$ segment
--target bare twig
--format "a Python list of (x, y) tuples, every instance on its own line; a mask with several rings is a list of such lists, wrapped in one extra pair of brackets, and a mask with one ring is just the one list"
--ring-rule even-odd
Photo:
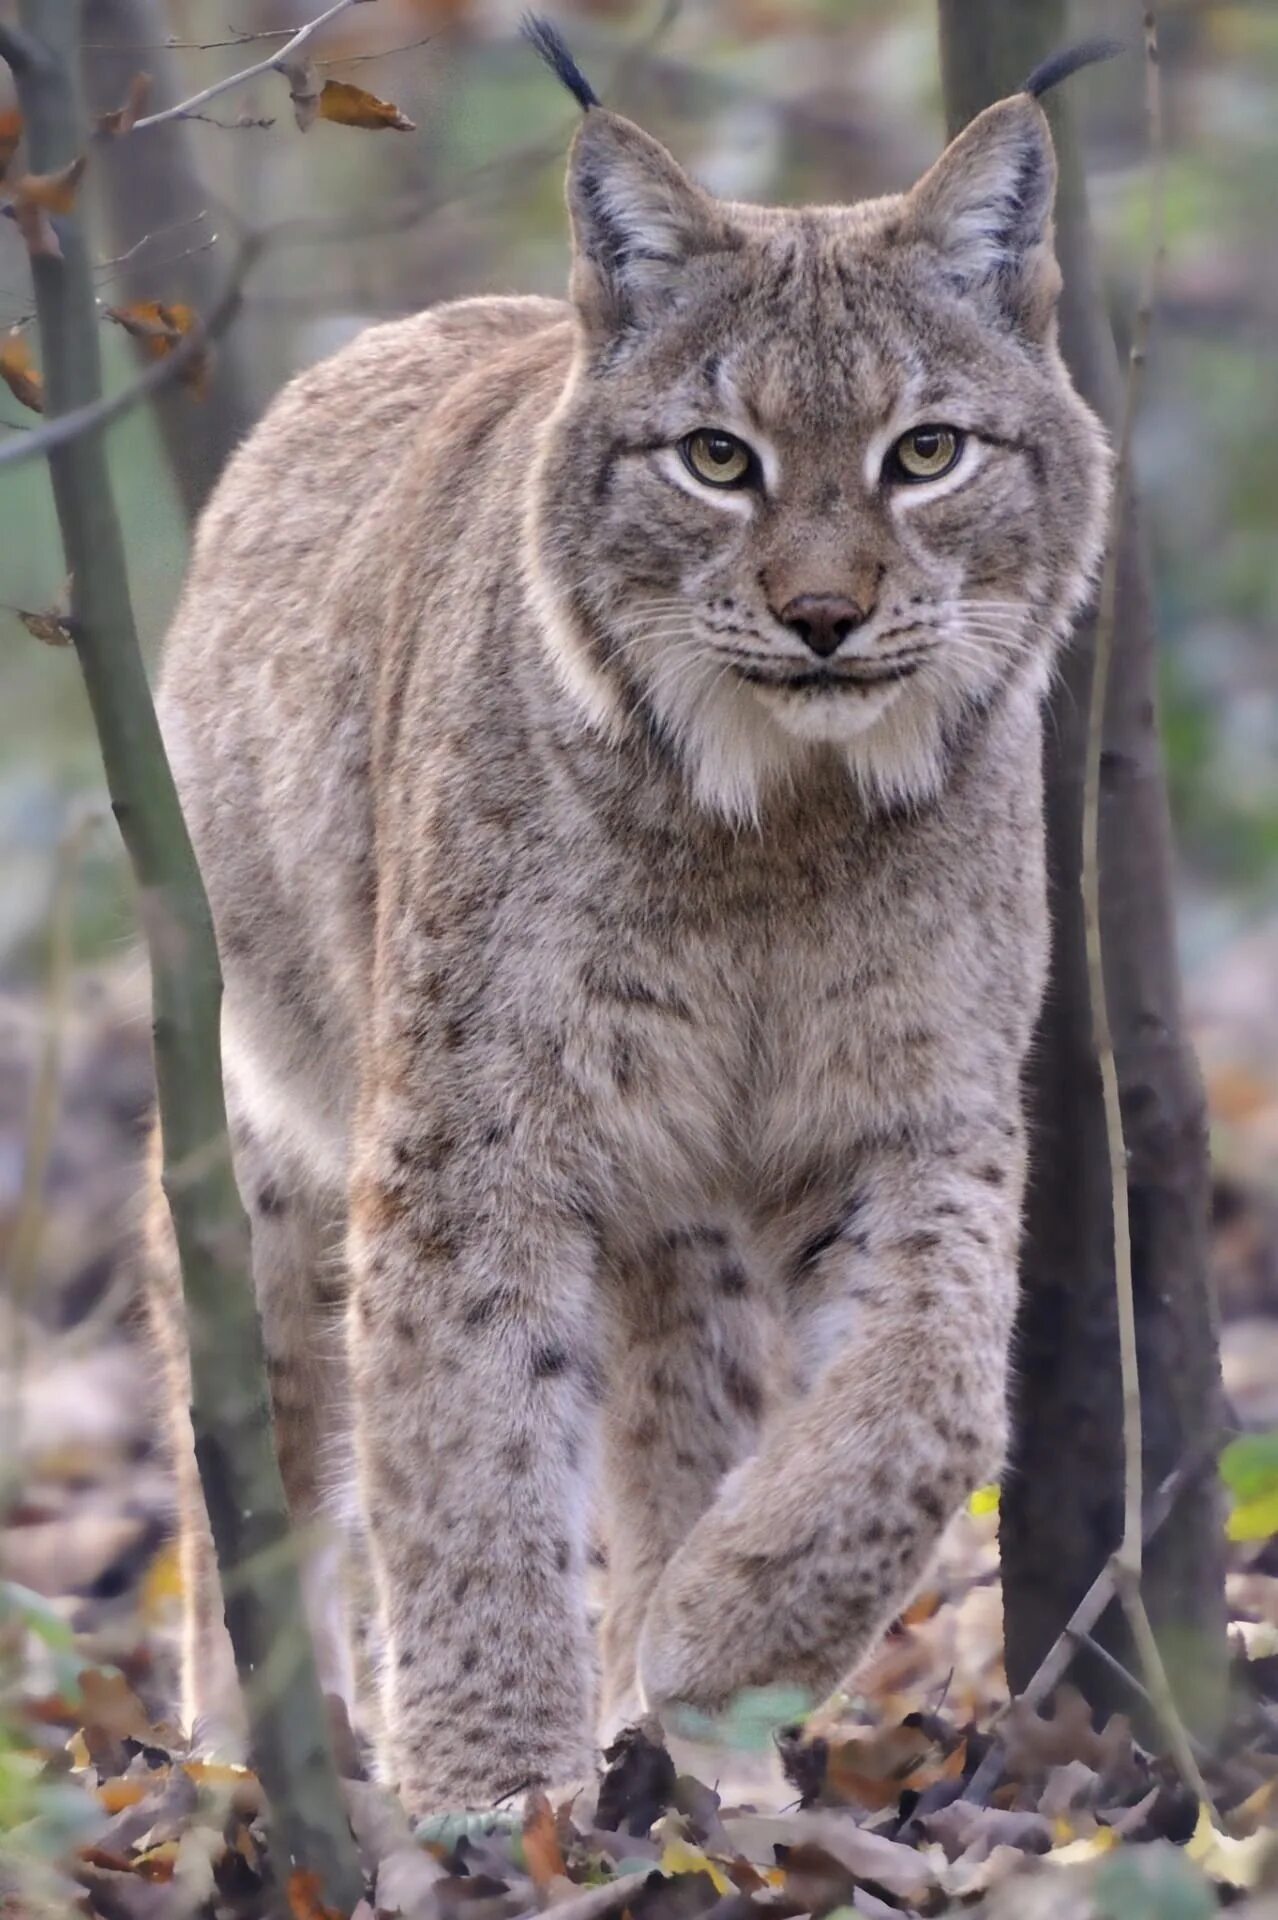
[(187, 117), (230, 90), (273, 71), (280, 71), (286, 62), (292, 61), (321, 29), (355, 5), (371, 4), (373, 0), (334, 0), (334, 4), (293, 34), (285, 44), (268, 57), (234, 74), (226, 76), (179, 103), (137, 120), (129, 132), (135, 134), (169, 121)]
[(1100, 802), (1102, 749), (1110, 669), (1114, 651), (1120, 551), (1130, 483), (1133, 440), (1156, 298), (1165, 256), (1165, 170), (1158, 43), (1153, 8), (1144, 13), (1147, 127), (1151, 174), (1150, 216), (1151, 232), (1142, 291), (1134, 320), (1116, 461), (1110, 536), (1099, 601), (1085, 763), (1083, 808), (1082, 889), (1088, 976), (1096, 1056), (1100, 1073), (1109, 1157), (1113, 1228), (1113, 1252), (1121, 1369), (1124, 1460), (1124, 1518), (1121, 1542), (1112, 1563), (1115, 1588), (1125, 1612), (1154, 1705), (1179, 1770), (1200, 1801), (1212, 1804), (1173, 1694), (1142, 1597), (1143, 1536), (1142, 1523), (1143, 1439), (1128, 1198), (1127, 1154), (1104, 968), (1100, 907)]
[[(995, 1716), (990, 1731), (995, 1732), (1016, 1703), (1035, 1710), (1049, 1697), (1068, 1669), (1078, 1642), (1093, 1645), (1090, 1633), (1117, 1595), (1116, 1556), (1111, 1556), (1095, 1577), (1024, 1689)], [(1209, 1447), (1201, 1447), (1167, 1475), (1145, 1507), (1142, 1526), (1144, 1543), (1152, 1542), (1168, 1518), (1180, 1494), (1209, 1465), (1214, 1464), (1217, 1448), (1214, 1439)], [(963, 1791), (962, 1798), (981, 1803), (997, 1783), (1002, 1771), (1002, 1755), (995, 1742)]]
[[(287, 39), (297, 31), (294, 27), (248, 32), (234, 37), (205, 42), (178, 39), (146, 42), (84, 42), (85, 49), (110, 53), (135, 53), (193, 51), (198, 52), (246, 46), (269, 39)], [(375, 61), (430, 44), (439, 36), (435, 34), (426, 34), (407, 42), (387, 47), (345, 53), (315, 62), (318, 67), (341, 66)], [(191, 119), (204, 116), (188, 115)]]
[(183, 116), (184, 120), (210, 125), (225, 131), (266, 130), (274, 127), (278, 123), (273, 116), (254, 116), (242, 113), (233, 120), (224, 119), (199, 111), (192, 111)]
[(202, 208), (193, 215), (150, 230), (122, 252), (94, 265), (93, 272), (105, 274), (130, 262), (150, 244), (159, 239), (191, 227), (208, 218), (208, 209)]

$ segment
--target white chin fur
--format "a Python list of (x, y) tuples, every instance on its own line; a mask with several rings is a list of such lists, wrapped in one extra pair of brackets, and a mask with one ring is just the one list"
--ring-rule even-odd
[(894, 703), (904, 688), (900, 682), (860, 689), (787, 691), (755, 684), (751, 689), (774, 721), (785, 733), (798, 740), (843, 745), (866, 733)]
[(939, 792), (944, 772), (941, 708), (934, 695), (918, 686), (899, 684), (854, 693), (791, 696), (729, 678), (709, 656), (703, 662), (680, 659), (670, 672), (660, 659), (648, 682), (649, 699), (679, 750), (698, 802), (736, 823), (757, 822), (768, 790), (778, 782), (800, 782), (822, 748), (841, 753), (868, 806), (881, 807), (926, 802)]

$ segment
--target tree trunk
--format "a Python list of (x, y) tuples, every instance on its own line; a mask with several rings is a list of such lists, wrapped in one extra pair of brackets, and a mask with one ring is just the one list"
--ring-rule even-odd
[[(1190, 1457), (1201, 1464), (1147, 1552), (1143, 1593), (1178, 1696), (1191, 1725), (1208, 1730), (1222, 1708), (1225, 1680), (1222, 1517), (1211, 1448), (1222, 1418), (1216, 1313), (1207, 1267), (1208, 1164), (1203, 1089), (1184, 1029), (1174, 932), (1172, 843), (1155, 699), (1156, 639), (1145, 555), (1130, 481), (1119, 556), (1115, 643), (1103, 744), (1100, 836), (1104, 957), (1126, 1136), (1147, 1491)], [(1011, 1463), (1000, 1505), (1006, 1651), (1010, 1686), (1023, 1688), (1121, 1535), (1123, 1503), (1121, 1405), (1113, 1271), (1111, 1188), (1088, 991), (1081, 895), (1082, 775), (1095, 631), (1090, 617), (1081, 623), (1049, 707), (1045, 734), (1049, 893), (1053, 922), (1052, 974), (1030, 1071), (1031, 1174), (1025, 1225)], [(939, 0), (941, 53), (947, 122), (952, 135), (989, 102), (1017, 90), (1034, 66), (1070, 38), (1065, 0)], [(1060, 340), (1077, 387), (1113, 431), (1122, 409), (1123, 381), (1099, 285), (1067, 85), (1047, 101), (1060, 163), (1056, 245), (1064, 274)], [(1097, 1711), (1132, 1710), (1130, 1691), (1101, 1661), (1083, 1651), (1069, 1672)], [(1130, 1668), (1134, 1659), (1121, 1615), (1111, 1606), (1096, 1636)]]
[[(227, 1601), (226, 1618), (245, 1695), (255, 1764), (271, 1804), (274, 1865), (282, 1881), (296, 1868), (314, 1874), (321, 1904), (348, 1914), (362, 1894), (364, 1881), (344, 1811), (308, 1630), (269, 1417), (264, 1352), (249, 1274), (249, 1231), (233, 1178), (220, 1071), (221, 981), (210, 913), (152, 705), (138, 642), (103, 432), (83, 432), (48, 450), (48, 464), (71, 587), (70, 624), (99, 739), (112, 807), (132, 864), (150, 957), (157, 1088), (164, 1152), (164, 1184), (174, 1222), (189, 1324), (196, 1451)], [(78, 0), (19, 0), (19, 29), (0, 21), (0, 53), (15, 75), (34, 174), (54, 174), (86, 148), (86, 128), (75, 85)], [(33, 253), (32, 262), (49, 422), (98, 401), (101, 387), (99, 325), (88, 244), (79, 215), (58, 215), (58, 250)]]
[[(197, 250), (222, 225), (193, 161), (191, 128), (176, 120), (131, 137), (101, 142), (95, 149), (93, 170), (109, 229), (113, 257), (128, 251), (145, 235), (158, 236), (126, 262), (102, 290), (107, 305), (147, 300), (185, 303), (203, 317), (214, 307), (224, 280), (218, 249)], [(165, 385), (152, 404), (187, 518), (195, 519), (227, 459), (254, 423), (258, 409), (241, 323), (211, 351), (207, 391), (198, 401), (181, 382)], [(148, 112), (182, 99), (177, 60), (162, 44), (173, 24), (156, 0), (87, 0), (85, 38), (95, 45), (86, 57), (95, 111), (121, 106), (135, 73), (149, 72), (154, 82)], [(261, 138), (252, 132), (219, 134), (225, 140)], [(97, 43), (122, 49), (106, 52)], [(203, 209), (207, 218), (192, 224)]]

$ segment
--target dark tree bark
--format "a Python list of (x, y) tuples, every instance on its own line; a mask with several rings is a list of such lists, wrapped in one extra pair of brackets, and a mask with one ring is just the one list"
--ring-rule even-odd
[[(1209, 1450), (1222, 1417), (1216, 1314), (1207, 1267), (1208, 1165), (1203, 1091), (1184, 1028), (1174, 935), (1172, 842), (1156, 708), (1156, 633), (1138, 515), (1129, 484), (1118, 565), (1115, 643), (1103, 742), (1100, 837), (1104, 958), (1126, 1136), (1147, 1491), (1189, 1458), (1200, 1464), (1146, 1555), (1144, 1597), (1182, 1707), (1192, 1725), (1209, 1729), (1224, 1700), (1223, 1519)], [(1083, 764), (1095, 630), (1090, 618), (1081, 623), (1047, 716), (1045, 743), (1053, 964), (1029, 1087), (1032, 1139), (1013, 1412), (1013, 1456), (1000, 1507), (1007, 1665), (1012, 1689), (1023, 1689), (1121, 1535), (1123, 1509), (1121, 1404), (1113, 1270), (1111, 1187), (1087, 979), (1080, 886)], [(991, 101), (1016, 91), (1035, 64), (1070, 40), (1065, 0), (939, 0), (943, 92), (951, 134)], [(1063, 271), (1061, 343), (1078, 388), (1114, 431), (1122, 409), (1123, 380), (1098, 280), (1067, 85), (1047, 101), (1061, 166), (1056, 243)], [(1102, 1663), (1084, 1651), (1069, 1672), (1098, 1711), (1133, 1709), (1129, 1689)], [(1097, 1638), (1131, 1668), (1135, 1660), (1117, 1606), (1099, 1624)]]
[[(207, 317), (224, 281), (216, 251), (191, 251), (221, 224), (213, 212), (199, 225), (184, 226), (210, 204), (194, 160), (191, 127), (178, 120), (131, 137), (101, 142), (94, 150), (94, 179), (102, 198), (113, 256), (125, 252), (147, 233), (163, 236), (137, 253), (103, 291), (109, 305), (149, 299), (183, 303)], [(169, 461), (188, 517), (194, 520), (229, 456), (254, 423), (259, 406), (241, 324), (213, 349), (206, 394), (197, 402), (181, 383), (166, 385), (153, 402)], [(156, 0), (87, 0), (84, 38), (95, 45), (86, 55), (86, 74), (95, 111), (111, 110), (124, 102), (132, 76), (143, 70), (153, 77), (150, 112), (184, 97), (174, 57), (162, 44), (173, 23)], [(269, 137), (251, 132), (226, 132), (217, 137), (229, 140)], [(105, 52), (96, 43), (122, 50)]]

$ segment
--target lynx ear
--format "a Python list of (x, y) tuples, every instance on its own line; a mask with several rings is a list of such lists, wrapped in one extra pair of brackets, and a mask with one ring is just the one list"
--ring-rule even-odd
[(669, 307), (678, 292), (682, 270), (696, 256), (735, 248), (741, 241), (711, 196), (691, 182), (661, 145), (624, 118), (597, 109), (587, 112), (571, 152), (567, 195), (575, 242), (571, 293), (587, 326), (604, 332), (637, 325)]
[(1056, 180), (1055, 156), (1045, 115), (1027, 91), (992, 105), (975, 118), (954, 140), (908, 196), (901, 237), (928, 243), (941, 257), (943, 271), (963, 289), (987, 294), (1014, 322), (1038, 338), (1049, 328), (1060, 283), (1052, 246), (1052, 212)]

